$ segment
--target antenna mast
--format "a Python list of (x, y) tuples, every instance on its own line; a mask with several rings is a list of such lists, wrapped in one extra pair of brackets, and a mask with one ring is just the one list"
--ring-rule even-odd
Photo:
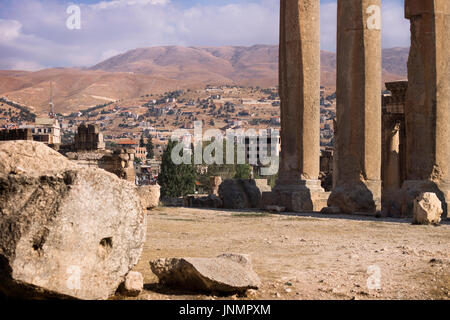
[(49, 114), (50, 118), (54, 118), (55, 114), (54, 111), (53, 94), (53, 85), (51, 80), (50, 85), (50, 100), (49, 104), (50, 108), (50, 112)]

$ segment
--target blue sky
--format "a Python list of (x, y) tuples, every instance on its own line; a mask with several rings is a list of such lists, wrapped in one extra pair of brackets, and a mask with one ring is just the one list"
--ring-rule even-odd
[[(54, 0), (0, 0), (0, 69), (36, 70), (49, 67), (88, 66), (95, 64), (114, 55), (139, 47), (167, 45), (200, 46), (208, 46), (270, 44), (278, 44), (279, 0), (80, 0), (76, 1)], [(403, 18), (403, 0), (382, 0), (383, 20), (383, 47), (409, 46), (409, 22)], [(336, 0), (321, 0), (321, 45), (324, 50), (335, 51), (336, 41)], [(81, 30), (70, 30), (65, 26), (69, 15), (65, 12), (70, 4), (79, 5), (81, 12)]]

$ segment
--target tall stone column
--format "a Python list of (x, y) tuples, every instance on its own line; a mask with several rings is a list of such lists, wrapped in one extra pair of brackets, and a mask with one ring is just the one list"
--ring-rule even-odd
[(279, 81), (281, 104), (281, 148), (279, 178), (274, 191), (278, 203), (293, 211), (319, 211), (326, 206), (327, 195), (321, 186), (319, 178), (320, 164), (320, 0), (281, 0), (279, 74)]
[(411, 46), (408, 64), (408, 76), (409, 84), (407, 94), (407, 106), (405, 114), (407, 147), (407, 179), (403, 186), (403, 202), (402, 211), (404, 215), (412, 216), (413, 202), (414, 198), (422, 192), (435, 192), (443, 203), (444, 215), (446, 215), (450, 201), (450, 57), (450, 0), (406, 0), (405, 5), (406, 18), (411, 21)]
[(381, 89), (381, 0), (338, 0), (337, 72), (337, 135), (335, 140), (337, 152), (339, 156), (337, 163), (337, 181), (327, 204), (332, 207), (339, 207), (341, 212), (348, 213), (376, 214), (381, 208)]

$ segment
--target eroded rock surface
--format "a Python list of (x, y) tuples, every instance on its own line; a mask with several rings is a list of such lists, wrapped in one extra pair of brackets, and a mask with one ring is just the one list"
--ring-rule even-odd
[(153, 272), (159, 279), (161, 284), (180, 289), (192, 291), (224, 293), (229, 294), (243, 292), (249, 289), (256, 289), (261, 285), (259, 277), (253, 270), (250, 259), (247, 255), (226, 254), (213, 258), (177, 258), (161, 259), (150, 261), (150, 266)]
[(439, 224), (441, 221), (441, 216), (443, 213), (442, 204), (438, 197), (437, 197), (435, 193), (423, 193), (418, 197), (417, 197), (414, 203), (414, 213), (413, 224)]
[(158, 185), (150, 185), (146, 186), (143, 186), (137, 187), (139, 196), (140, 196), (142, 204), (145, 210), (146, 209), (150, 210), (154, 208), (158, 207), (160, 200), (160, 186)]
[(134, 186), (101, 169), (83, 168), (76, 165), (55, 151), (38, 142), (17, 141), (0, 143), (0, 292), (8, 296), (26, 298), (62, 297), (84, 299), (105, 299), (114, 294), (124, 277), (139, 260), (145, 239), (146, 225), (146, 218)]

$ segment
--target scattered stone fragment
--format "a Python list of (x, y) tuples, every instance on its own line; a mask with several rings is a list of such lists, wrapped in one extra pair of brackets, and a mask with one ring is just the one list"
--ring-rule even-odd
[(253, 270), (249, 256), (245, 255), (229, 254), (225, 254), (214, 258), (177, 258), (161, 259), (150, 261), (150, 267), (153, 272), (159, 279), (161, 284), (169, 286), (178, 289), (202, 292), (214, 292), (226, 294), (242, 293), (250, 289), (258, 289), (261, 283), (259, 278)]
[(441, 215), (443, 214), (442, 203), (438, 198), (435, 193), (425, 192), (427, 193), (423, 193), (416, 198), (414, 202), (414, 213), (413, 224), (419, 224), (424, 225), (433, 224), (438, 225), (441, 221)]
[(258, 296), (258, 291), (253, 289), (249, 289), (248, 291), (247, 289), (246, 296), (247, 298), (254, 299)]
[(141, 273), (133, 271), (132, 271), (127, 274), (127, 275), (124, 282), (120, 286), (119, 290), (123, 295), (132, 297), (136, 297), (142, 292), (144, 283), (143, 277)]
[(326, 207), (321, 210), (321, 214), (340, 214), (341, 212), (340, 208), (338, 207)]
[(160, 200), (160, 186), (156, 184), (157, 185), (153, 185), (143, 186), (137, 187), (138, 193), (142, 203), (143, 208), (150, 210), (155, 208), (158, 207)]
[(267, 211), (271, 212), (282, 213), (280, 212), (285, 212), (286, 210), (286, 208), (284, 207), (272, 205), (273, 206), (268, 206), (266, 207)]
[(220, 197), (223, 201), (223, 207), (227, 209), (239, 209), (260, 208), (261, 198), (261, 192), (257, 186), (255, 180), (249, 180), (237, 179), (235, 180), (230, 179), (223, 181), (219, 188), (219, 193)]

